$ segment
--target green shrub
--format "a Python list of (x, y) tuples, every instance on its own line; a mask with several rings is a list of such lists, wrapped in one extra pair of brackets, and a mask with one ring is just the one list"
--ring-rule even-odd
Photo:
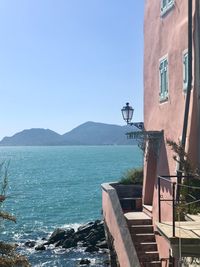
[(131, 169), (127, 171), (124, 174), (121, 178), (120, 183), (123, 184), (129, 184), (142, 185), (143, 183), (143, 168), (138, 168), (136, 169)]

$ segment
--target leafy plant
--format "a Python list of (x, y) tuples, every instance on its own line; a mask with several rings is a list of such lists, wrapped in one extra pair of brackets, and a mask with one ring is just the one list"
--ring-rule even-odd
[[(3, 267), (29, 267), (30, 265), (25, 257), (16, 253), (16, 249), (17, 245), (15, 244), (8, 244), (4, 242), (0, 241), (0, 266)], [(12, 215), (7, 212), (2, 210), (3, 206), (3, 203), (6, 199), (6, 192), (8, 184), (8, 174), (9, 162), (7, 163), (3, 162), (1, 163), (0, 164), (0, 179), (2, 179), (1, 189), (0, 200), (0, 218), (4, 220), (7, 220), (12, 221), (16, 223), (16, 218)]]
[(182, 266), (185, 267), (194, 266), (192, 267), (199, 266), (200, 266), (200, 258), (196, 257), (183, 257), (182, 260)]
[(185, 150), (181, 144), (181, 143), (179, 140), (177, 144), (174, 140), (168, 139), (166, 141), (167, 143), (175, 153), (173, 156), (173, 158), (180, 166), (181, 167), (180, 170), (181, 171), (186, 175), (184, 176), (190, 176), (198, 178), (200, 177), (200, 169), (197, 167), (193, 166), (188, 154), (185, 151)]
[(143, 183), (143, 168), (138, 168), (136, 169), (131, 169), (127, 171), (124, 174), (121, 178), (120, 183), (123, 184), (129, 184), (142, 185)]
[(200, 171), (198, 167), (194, 167), (192, 163), (189, 158), (189, 156), (185, 151), (180, 142), (176, 143), (175, 141), (168, 139), (167, 138), (167, 143), (175, 153), (173, 157), (174, 160), (178, 163), (180, 167), (180, 171), (188, 178), (183, 178), (183, 185), (179, 187), (181, 188), (180, 193), (180, 201), (176, 208), (180, 214), (182, 220), (184, 216), (184, 214), (188, 213), (192, 214), (196, 214), (200, 212), (200, 178), (199, 180), (200, 175)]

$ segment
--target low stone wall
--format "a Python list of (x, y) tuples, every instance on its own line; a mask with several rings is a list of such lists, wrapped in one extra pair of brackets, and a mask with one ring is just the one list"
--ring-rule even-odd
[(125, 185), (117, 183), (110, 183), (110, 184), (116, 191), (119, 198), (128, 197), (137, 198), (142, 197), (142, 186), (140, 185)]
[[(127, 212), (132, 211), (142, 211), (142, 186), (140, 185), (134, 185), (132, 184), (126, 185), (118, 183), (110, 183), (110, 184), (116, 191), (121, 204), (123, 210)], [(126, 202), (128, 201), (129, 203)]]
[(102, 184), (102, 201), (103, 215), (106, 226), (108, 229), (108, 235), (110, 235), (112, 239), (112, 243), (113, 249), (116, 252), (118, 265), (121, 267), (140, 267), (140, 265), (136, 252), (135, 248), (133, 244), (127, 224), (123, 214), (117, 193), (115, 189), (109, 184)]

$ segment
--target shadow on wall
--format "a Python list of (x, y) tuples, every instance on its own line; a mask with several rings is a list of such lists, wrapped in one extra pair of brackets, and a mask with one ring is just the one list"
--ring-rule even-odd
[(197, 144), (199, 143), (198, 140), (199, 139), (198, 132), (197, 121), (198, 123), (198, 102), (197, 104), (198, 99), (196, 94), (198, 94), (197, 90), (193, 91), (193, 103), (191, 113), (191, 125), (187, 125), (190, 126), (190, 129), (186, 130), (188, 131), (187, 135), (189, 138), (190, 139), (186, 140), (186, 147), (188, 143), (188, 155), (194, 169), (198, 167), (198, 150), (199, 148)]
[[(167, 153), (166, 143), (164, 141), (164, 137), (163, 139), (158, 159), (157, 168), (157, 176), (160, 175), (166, 175), (164, 176), (170, 175), (169, 163)], [(167, 182), (161, 182), (161, 190), (167, 192), (171, 192), (170, 184)], [(156, 190), (158, 186), (157, 182), (156, 181)]]
[(148, 152), (148, 154), (146, 164), (146, 177), (144, 197), (144, 204), (147, 205), (152, 205), (154, 191), (154, 187), (157, 176), (157, 171), (156, 173), (157, 167), (157, 157), (153, 149), (150, 149)]

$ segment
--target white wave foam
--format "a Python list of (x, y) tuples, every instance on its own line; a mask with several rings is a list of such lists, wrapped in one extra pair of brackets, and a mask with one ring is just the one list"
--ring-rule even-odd
[(52, 263), (52, 261), (47, 261), (47, 262), (34, 265), (34, 267), (42, 267), (47, 266), (47, 267), (51, 265)]
[(77, 223), (73, 223), (71, 224), (65, 224), (60, 227), (61, 228), (72, 228), (76, 231), (77, 231), (79, 227), (83, 225), (84, 224)]

